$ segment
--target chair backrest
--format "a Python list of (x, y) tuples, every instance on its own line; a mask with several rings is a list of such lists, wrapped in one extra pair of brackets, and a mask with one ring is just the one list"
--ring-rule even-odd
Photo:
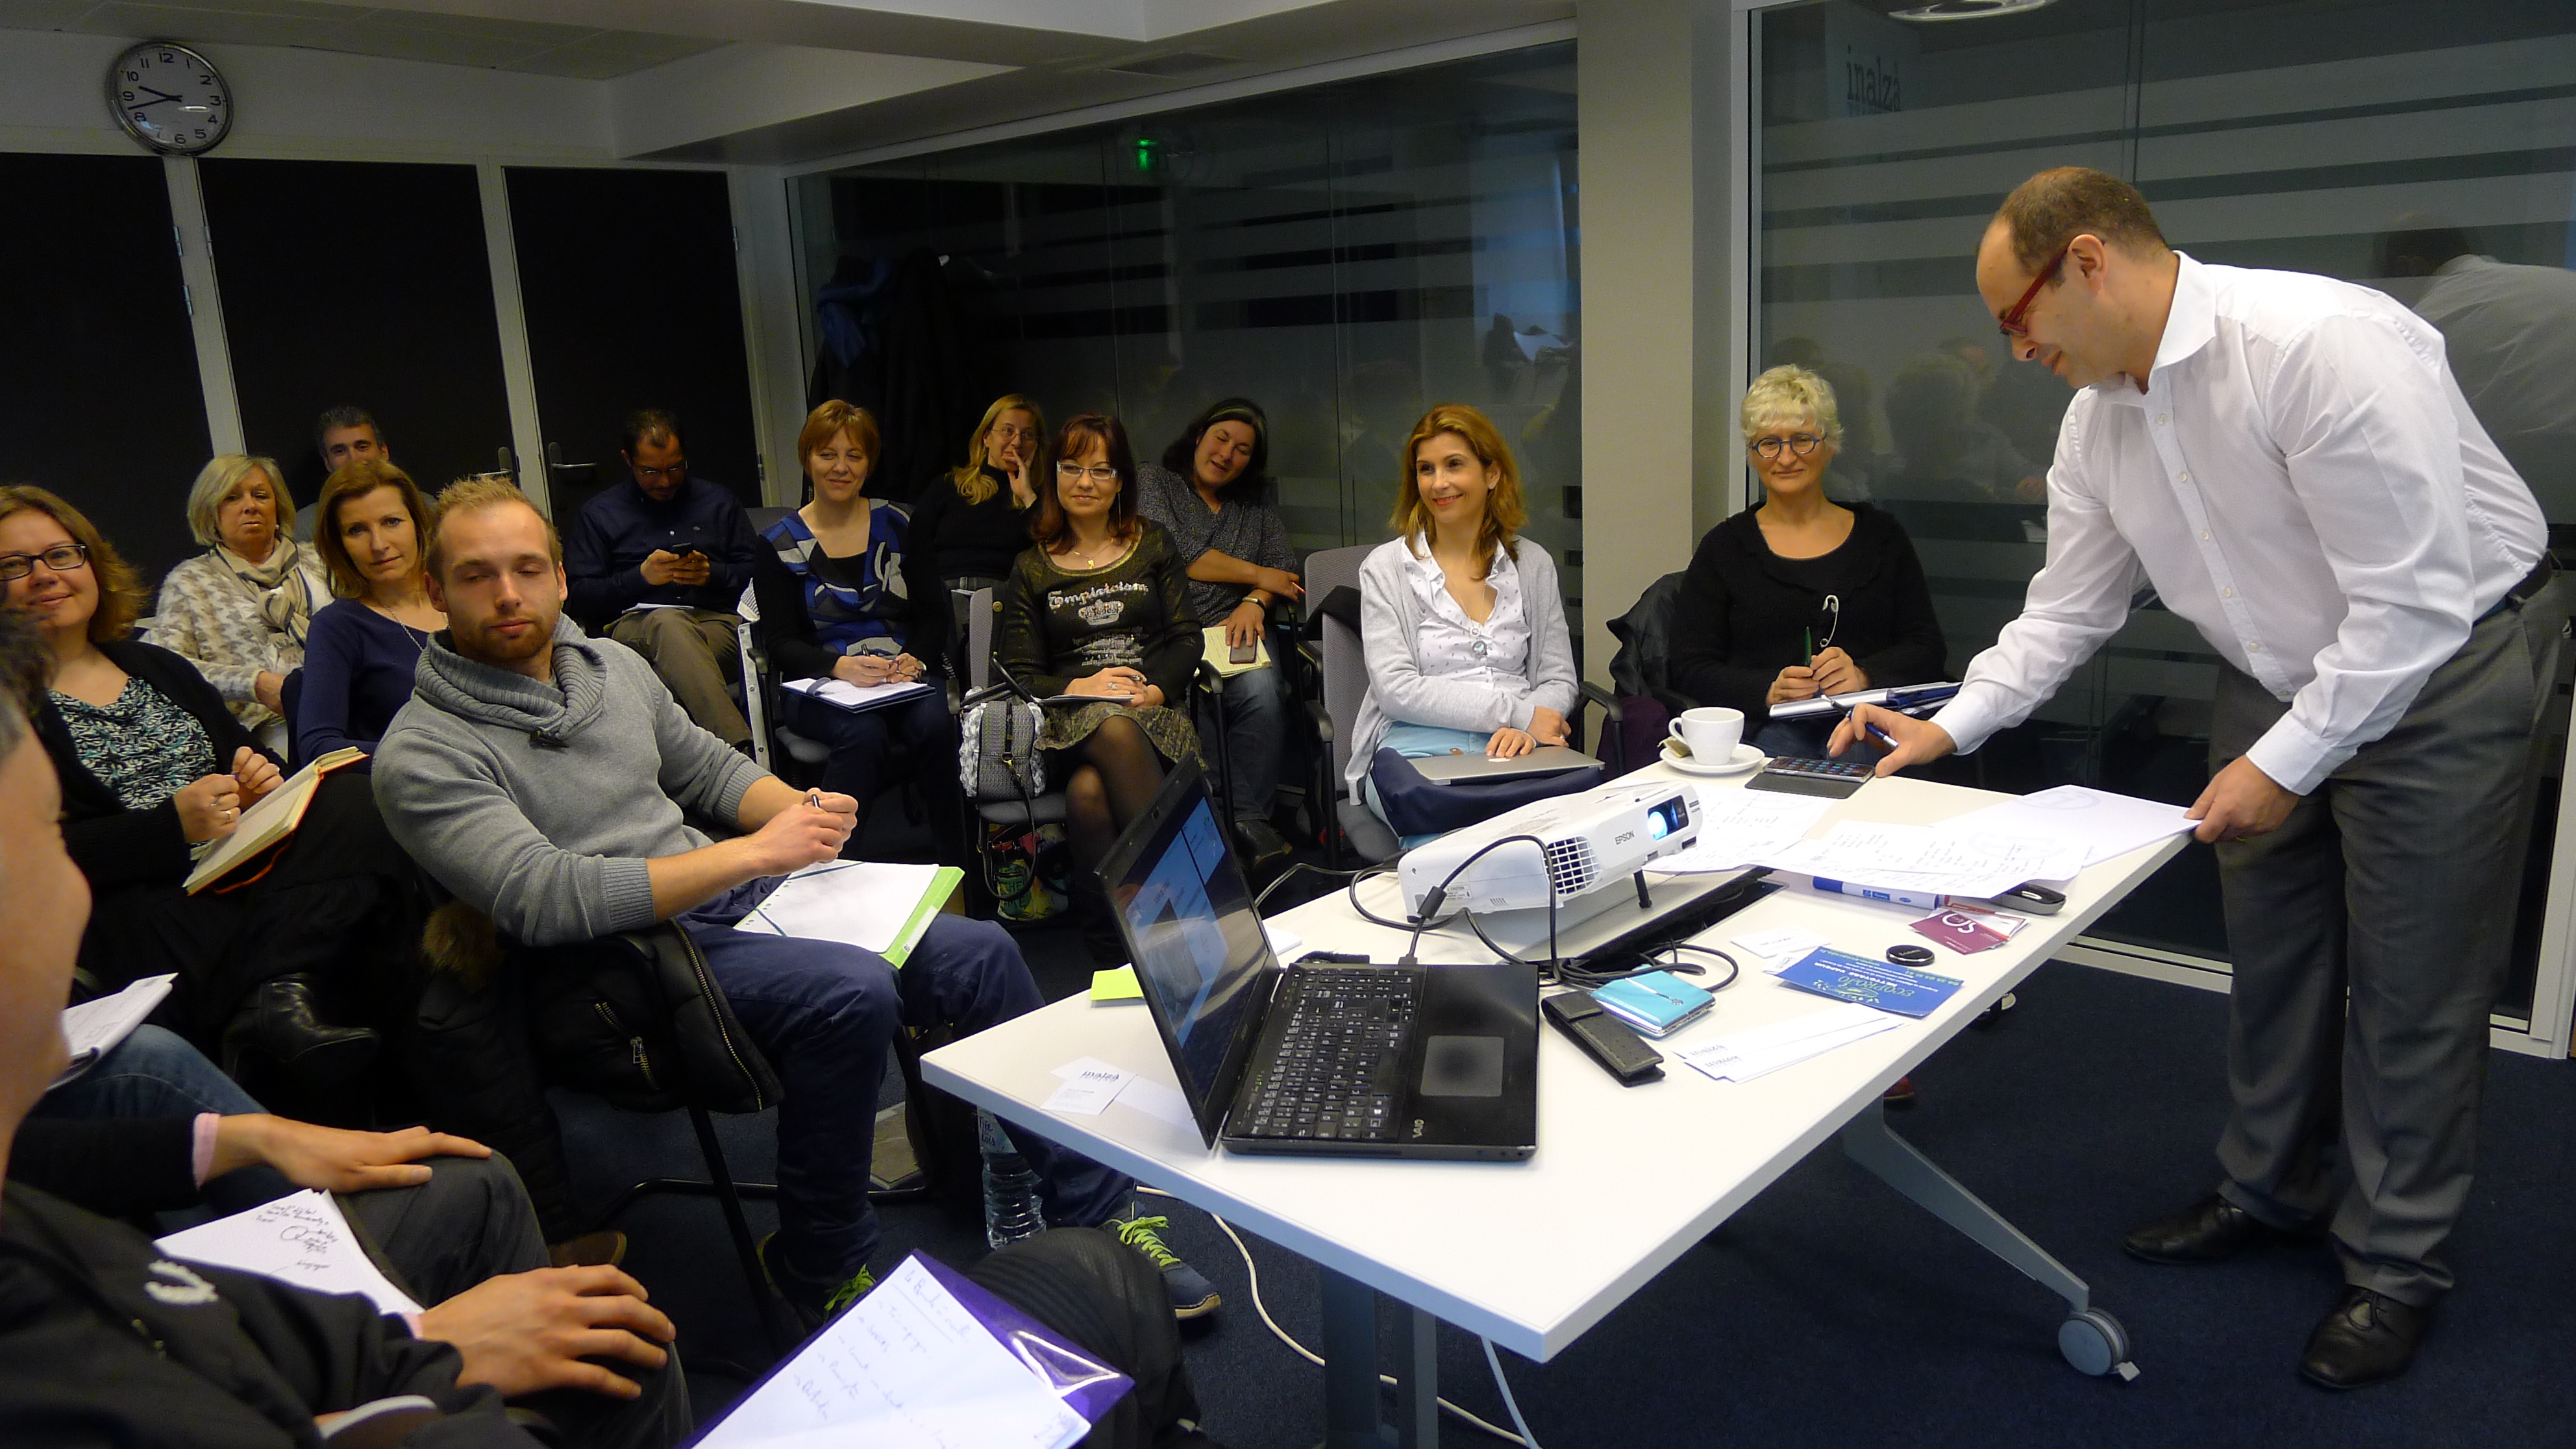
[(1304, 575), (1304, 616), (1311, 618), (1320, 602), (1338, 587), (1358, 588), (1361, 565), (1378, 544), (1359, 545), (1318, 551), (1307, 556)]
[(766, 770), (771, 768), (771, 734), (768, 723), (766, 664), (765, 653), (756, 640), (760, 630), (760, 616), (754, 587), (747, 583), (736, 606), (743, 623), (735, 630), (746, 719), (750, 729), (756, 763)]
[(993, 588), (986, 586), (968, 593), (958, 591), (965, 598), (967, 667), (970, 690), (980, 690), (988, 686), (992, 673), (993, 637), (995, 610)]
[(1320, 644), (1322, 684), (1325, 708), (1333, 723), (1333, 781), (1345, 778), (1359, 708), (1369, 684), (1362, 642), (1359, 634), (1340, 620), (1326, 615), (1321, 621)]

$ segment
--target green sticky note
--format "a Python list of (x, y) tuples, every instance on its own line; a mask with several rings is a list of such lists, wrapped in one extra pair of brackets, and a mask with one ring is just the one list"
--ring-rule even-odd
[(1089, 998), (1097, 1003), (1129, 1001), (1141, 1001), (1143, 995), (1132, 965), (1095, 972)]

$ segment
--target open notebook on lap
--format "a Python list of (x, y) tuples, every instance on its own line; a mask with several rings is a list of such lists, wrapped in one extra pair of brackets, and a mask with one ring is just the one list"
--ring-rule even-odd
[(1154, 801), (1113, 847), (1100, 870), (1148, 1004), (1205, 1140), (1239, 1152), (1514, 1160), (1532, 1155), (1536, 1133), (1537, 985), (1534, 967), (1516, 966), (1279, 966), (1209, 801), (1198, 765), (1175, 768)]

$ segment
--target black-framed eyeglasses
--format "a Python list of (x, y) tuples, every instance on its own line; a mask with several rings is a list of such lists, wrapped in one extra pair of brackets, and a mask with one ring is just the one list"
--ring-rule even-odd
[(660, 482), (666, 479), (676, 482), (684, 480), (687, 466), (685, 458), (681, 458), (666, 468), (654, 468), (637, 465), (630, 465), (635, 476), (639, 482)]
[(1766, 460), (1778, 460), (1784, 448), (1792, 455), (1801, 458), (1812, 455), (1824, 441), (1820, 436), (1801, 432), (1786, 437), (1765, 437), (1751, 444), (1752, 450)]
[(28, 576), (37, 562), (42, 562), (48, 570), (56, 574), (68, 573), (87, 567), (90, 553), (85, 545), (73, 542), (52, 547), (36, 554), (20, 553), (0, 555), (0, 582), (11, 582)]
[(1059, 478), (1068, 481), (1087, 476), (1096, 483), (1112, 483), (1118, 480), (1118, 470), (1113, 466), (1103, 464), (1087, 466), (1068, 460), (1061, 460), (1055, 465)]
[(2040, 291), (2058, 275), (2072, 247), (2071, 237), (2034, 280), (2018, 301), (1999, 318), (1999, 331), (2009, 338), (2026, 339), (2028, 334), (2024, 322), (2025, 315), (2035, 301)]

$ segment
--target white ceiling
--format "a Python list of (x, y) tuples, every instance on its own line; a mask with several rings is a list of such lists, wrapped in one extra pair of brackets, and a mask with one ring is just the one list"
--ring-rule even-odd
[(619, 154), (758, 164), (795, 164), (1089, 107), (1133, 102), (1182, 89), (1569, 19), (1575, 0), (378, 0), (370, 5), (314, 0), (0, 0), (0, 35), (13, 30), (320, 51), (604, 83), (612, 109), (658, 122), (621, 128)]
[(205, 43), (294, 47), (588, 80), (606, 80), (716, 48), (723, 40), (522, 19), (485, 17), (297, 0), (0, 0), (0, 29), (39, 30)]

